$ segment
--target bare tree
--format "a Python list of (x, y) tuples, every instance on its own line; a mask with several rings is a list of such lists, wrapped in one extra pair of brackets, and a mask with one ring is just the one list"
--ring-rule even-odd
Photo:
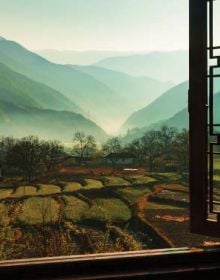
[(189, 134), (187, 130), (183, 128), (182, 132), (178, 133), (176, 137), (173, 146), (174, 144), (174, 154), (178, 163), (179, 171), (182, 172), (188, 172), (189, 168)]
[(162, 126), (158, 132), (158, 135), (161, 146), (162, 151), (165, 157), (173, 154), (173, 143), (177, 135), (177, 129), (174, 127), (169, 127), (165, 125), (163, 126)]
[(135, 155), (136, 159), (136, 163), (139, 165), (143, 165), (144, 161), (145, 154), (144, 153), (142, 142), (140, 138), (134, 140), (129, 144), (128, 145), (125, 150), (130, 153), (134, 155)]
[(33, 136), (29, 136), (15, 141), (15, 142), (8, 152), (8, 158), (10, 166), (17, 168), (24, 176), (27, 181), (29, 182), (40, 172), (42, 159), (42, 155), (41, 144), (38, 138)]
[(122, 150), (122, 146), (121, 142), (118, 137), (113, 137), (109, 139), (102, 145), (102, 150), (105, 156), (109, 155), (109, 158), (112, 163), (113, 169), (115, 166), (115, 165), (117, 158), (117, 154), (121, 152)]
[(16, 141), (14, 138), (10, 137), (2, 137), (0, 140), (0, 172), (2, 177), (3, 173), (9, 173), (9, 153), (14, 145)]
[(96, 152), (97, 148), (95, 138), (91, 135), (87, 135), (83, 132), (77, 132), (74, 134), (73, 143), (73, 153), (79, 157), (80, 163), (81, 165), (84, 157), (88, 157), (92, 155)]
[(145, 133), (143, 137), (141, 137), (141, 141), (144, 157), (146, 161), (149, 168), (149, 170), (151, 173), (154, 169), (157, 161), (160, 154), (160, 150), (159, 135), (158, 131), (152, 130), (150, 130)]
[(63, 145), (62, 145), (57, 141), (45, 141), (41, 143), (42, 159), (42, 163), (44, 166), (46, 171), (48, 172), (54, 169), (60, 162), (64, 156), (65, 154)]

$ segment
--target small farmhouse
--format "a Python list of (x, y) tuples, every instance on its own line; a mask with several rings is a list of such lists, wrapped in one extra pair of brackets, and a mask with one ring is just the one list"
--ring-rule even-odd
[(119, 153), (111, 153), (107, 155), (104, 159), (106, 164), (123, 165), (127, 165), (131, 166), (131, 165), (135, 164), (136, 156), (134, 154), (123, 152)]

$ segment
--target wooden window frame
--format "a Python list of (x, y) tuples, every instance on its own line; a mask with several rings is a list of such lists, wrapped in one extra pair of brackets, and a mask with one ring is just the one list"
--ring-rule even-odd
[[(189, 55), (189, 93), (190, 145), (190, 218), (191, 232), (206, 235), (220, 237), (220, 214), (216, 220), (209, 218), (210, 207), (212, 207), (213, 193), (212, 187), (209, 186), (209, 181), (208, 176), (212, 177), (213, 173), (209, 174), (208, 167), (208, 114), (213, 120), (213, 111), (209, 96), (210, 94), (210, 83), (208, 86), (208, 59), (213, 58), (213, 49), (209, 50), (212, 44), (213, 36), (208, 30), (213, 16), (210, 7), (214, 5), (214, 0), (190, 0), (190, 16)], [(208, 11), (211, 16), (208, 19)], [(209, 130), (213, 130), (212, 125)], [(211, 90), (213, 93), (213, 84)], [(211, 102), (213, 104), (213, 96)], [(207, 56), (209, 52), (210, 57)]]
[[(191, 276), (213, 276), (220, 273), (220, 249), (200, 249), (178, 248), (180, 249), (157, 250), (93, 255), (44, 258), (20, 260), (6, 261), (0, 262), (0, 275), (1, 279), (64, 279), (98, 279), (178, 279), (185, 279)], [(207, 166), (205, 151), (207, 143), (206, 134), (206, 127), (207, 115), (205, 112), (204, 107), (207, 103), (205, 90), (207, 86), (207, 82), (204, 76), (207, 68), (207, 52), (206, 48), (207, 32), (207, 0), (189, 0), (190, 8), (190, 78), (189, 89), (190, 135), (190, 178), (191, 192), (190, 196), (191, 200), (190, 206), (191, 216), (191, 228), (192, 232), (206, 234), (220, 229), (219, 226), (217, 228), (205, 222), (206, 212), (206, 207), (204, 199), (206, 192), (206, 184), (207, 177), (204, 171)]]
[(207, 80), (206, 76), (207, 70), (207, 0), (190, 0), (190, 14), (189, 53), (189, 107), (189, 123), (190, 145), (190, 210), (191, 232), (204, 234), (204, 230), (210, 231), (206, 226), (207, 205), (205, 198), (206, 198), (207, 178), (207, 156), (206, 152), (207, 146), (207, 112), (205, 107), (207, 103)]
[(1, 279), (17, 279), (21, 280), (32, 279), (32, 280), (39, 279), (45, 280), (49, 279), (64, 280), (68, 280), (72, 279), (79, 280), (126, 279), (170, 279), (188, 279), (189, 276), (220, 275), (220, 250), (186, 249), (180, 249), (158, 250), (134, 252), (127, 252), (115, 254), (105, 254), (81, 256), (32, 259), (13, 261), (5, 261), (0, 264), (0, 275)]

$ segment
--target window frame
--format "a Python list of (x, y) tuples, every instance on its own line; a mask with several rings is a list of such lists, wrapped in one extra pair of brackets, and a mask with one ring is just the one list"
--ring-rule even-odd
[[(147, 276), (151, 279), (184, 279), (190, 275), (214, 275), (220, 272), (220, 249), (202, 249), (178, 248), (176, 249), (151, 250), (143, 251), (106, 254), (56, 257), (5, 261), (0, 262), (0, 276), (4, 279), (12, 277), (19, 279), (57, 279), (146, 279)], [(190, 179), (191, 191), (190, 196), (191, 228), (192, 232), (205, 233), (210, 230), (204, 220), (206, 206), (204, 204), (204, 196), (206, 188), (205, 183), (207, 179), (203, 171), (207, 164), (204, 153), (206, 145), (205, 132), (206, 117), (204, 106), (207, 103), (205, 97), (206, 78), (202, 78), (207, 68), (206, 51), (207, 25), (206, 27), (207, 15), (207, 0), (189, 0), (190, 8), (190, 35), (189, 39), (190, 49), (190, 81), (189, 86), (190, 138)], [(202, 140), (198, 142), (198, 133)], [(198, 213), (203, 215), (198, 217)]]
[(189, 98), (188, 96), (189, 103), (188, 107), (189, 113), (190, 160), (190, 219), (191, 231), (195, 233), (204, 233), (207, 209), (205, 198), (206, 198), (207, 178), (207, 153), (206, 155), (207, 139), (206, 135), (207, 131), (207, 111), (206, 107), (207, 101), (207, 80), (206, 76), (207, 70), (207, 0), (190, 0), (190, 12), (189, 16), (190, 20), (189, 45)]
[(191, 0), (189, 17), (190, 21), (189, 44), (189, 98), (189, 120), (190, 152), (190, 222), (191, 232), (194, 233), (211, 236), (220, 237), (220, 221), (208, 219), (208, 168), (207, 148), (208, 146), (208, 131), (207, 127), (208, 121), (208, 110), (209, 106), (208, 95), (208, 17), (208, 5), (213, 4), (215, 0)]
[(214, 250), (192, 249), (183, 248), (181, 249), (155, 250), (147, 251), (106, 254), (79, 256), (60, 257), (31, 259), (25, 260), (5, 261), (0, 264), (0, 275), (2, 279), (10, 279), (10, 278), (26, 280), (27, 279), (37, 279), (48, 280), (46, 279), (68, 280), (72, 279), (81, 280), (122, 279), (180, 279), (185, 279), (191, 276), (219, 275), (220, 271), (220, 250)]

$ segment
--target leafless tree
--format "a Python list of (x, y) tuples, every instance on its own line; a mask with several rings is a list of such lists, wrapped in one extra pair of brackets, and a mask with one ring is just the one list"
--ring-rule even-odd
[(42, 159), (42, 164), (44, 165), (46, 172), (48, 172), (52, 170), (61, 162), (63, 157), (65, 156), (64, 147), (57, 141), (44, 141), (41, 143)]
[(21, 139), (16, 140), (16, 141), (9, 151), (9, 164), (14, 167), (18, 169), (27, 181), (29, 182), (40, 172), (42, 159), (42, 155), (41, 144), (38, 138), (33, 136), (29, 136)]
[(73, 154), (79, 157), (79, 160), (81, 165), (84, 157), (88, 157), (92, 155), (96, 152), (97, 148), (96, 142), (94, 137), (91, 135), (87, 135), (83, 132), (77, 132), (74, 134), (73, 143)]
[(182, 172), (188, 172), (189, 168), (189, 132), (185, 129), (184, 129), (179, 133), (178, 133), (176, 137), (173, 146), (174, 144), (174, 153), (175, 157), (178, 162), (179, 171)]
[(102, 145), (102, 150), (104, 155), (110, 155), (109, 159), (111, 160), (113, 168), (115, 167), (115, 163), (117, 159), (117, 153), (120, 153), (122, 150), (122, 144), (119, 138), (117, 137), (113, 137), (109, 139)]
[(159, 135), (158, 131), (154, 130), (150, 130), (145, 133), (143, 137), (141, 137), (141, 141), (144, 157), (146, 161), (150, 172), (151, 172), (154, 170), (156, 162), (160, 154), (160, 150)]
[(161, 146), (162, 151), (165, 157), (167, 156), (171, 156), (173, 153), (173, 143), (177, 135), (177, 129), (173, 127), (169, 127), (165, 125), (163, 126), (162, 126), (158, 132), (158, 135)]

